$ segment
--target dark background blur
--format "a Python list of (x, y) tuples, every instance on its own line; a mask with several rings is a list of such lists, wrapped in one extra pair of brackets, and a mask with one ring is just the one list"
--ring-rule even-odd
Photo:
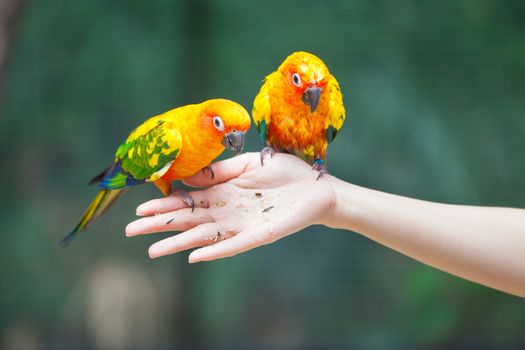
[[(180, 105), (220, 96), (236, 100), (249, 109), (265, 75), (274, 70), (292, 51), (307, 50), (320, 56), (340, 82), (349, 118), (328, 153), (330, 173), (348, 181), (379, 190), (441, 202), (525, 207), (525, 5), (524, 1), (478, 0), (415, 1), (204, 1), (38, 1), (0, 0), (0, 348), (5, 349), (400, 349), (421, 348), (524, 349), (525, 309), (524, 300), (468, 282), (425, 266), (355, 234), (315, 227), (278, 242), (231, 259), (189, 266), (186, 253), (151, 261), (147, 256), (148, 245), (166, 235), (126, 239), (123, 227), (134, 218), (134, 208), (141, 202), (160, 195), (152, 185), (133, 189), (102, 219), (68, 248), (62, 250), (56, 243), (74, 225), (97, 190), (85, 183), (109, 163), (120, 141), (143, 119)], [(252, 129), (247, 150), (256, 152), (262, 147)]]

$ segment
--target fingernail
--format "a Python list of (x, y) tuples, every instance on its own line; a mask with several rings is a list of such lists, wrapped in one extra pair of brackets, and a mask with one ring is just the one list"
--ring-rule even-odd
[(155, 251), (155, 245), (152, 245), (148, 250), (148, 254), (150, 259), (154, 259), (158, 257), (158, 256), (159, 255), (155, 254), (154, 249)]
[(125, 229), (125, 234), (128, 238), (129, 237), (133, 236), (132, 230), (133, 229), (129, 227), (132, 226), (131, 223), (127, 225)]
[(196, 253), (191, 253), (188, 258), (188, 262), (191, 263), (196, 263), (200, 261), (199, 257), (197, 256), (200, 254)]
[(128, 237), (137, 235), (140, 230), (140, 225), (137, 226), (137, 222), (138, 222), (143, 219), (139, 219), (129, 223), (128, 223), (125, 229), (126, 235)]
[(136, 209), (136, 215), (139, 216), (143, 216), (145, 211), (145, 207), (144, 204), (139, 205)]

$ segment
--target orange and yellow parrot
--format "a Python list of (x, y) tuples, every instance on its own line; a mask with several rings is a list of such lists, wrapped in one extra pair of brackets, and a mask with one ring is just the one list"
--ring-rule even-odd
[(258, 94), (255, 99), (252, 113), (255, 124), (266, 147), (261, 151), (261, 165), (266, 154), (272, 155), (277, 151), (295, 154), (312, 164), (314, 169), (319, 171), (319, 177), (327, 171), (324, 161), (328, 143), (332, 142), (341, 128), (345, 119), (345, 110), (339, 85), (335, 78), (321, 59), (314, 55), (306, 52), (295, 52), (286, 58), (276, 71), (267, 76)]
[[(196, 104), (179, 107), (149, 119), (134, 130), (116, 151), (113, 164), (91, 180), (90, 184), (99, 183), (100, 190), (74, 229), (61, 240), (66, 244), (78, 233), (84, 230), (109, 208), (128, 187), (150, 182), (157, 186), (165, 196), (172, 193), (171, 182), (189, 177), (202, 170), (209, 170), (213, 178), (213, 171), (208, 165), (226, 148), (232, 150), (237, 154), (241, 152), (244, 145), (245, 135), (250, 126), (250, 117), (246, 110), (235, 102), (223, 99), (215, 99)], [(172, 192), (194, 209), (194, 202), (190, 195), (179, 188)]]

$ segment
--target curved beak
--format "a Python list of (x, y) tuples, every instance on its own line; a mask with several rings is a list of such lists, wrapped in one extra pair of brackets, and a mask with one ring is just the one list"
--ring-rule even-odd
[(226, 148), (233, 151), (235, 155), (236, 155), (242, 152), (244, 146), (245, 138), (245, 132), (241, 132), (236, 130), (234, 130), (227, 134), (226, 134), (222, 140), (222, 143), (224, 146)]
[(315, 111), (318, 105), (320, 97), (321, 92), (321, 88), (317, 87), (308, 87), (304, 92), (302, 96), (303, 102), (309, 106), (311, 110), (312, 114)]

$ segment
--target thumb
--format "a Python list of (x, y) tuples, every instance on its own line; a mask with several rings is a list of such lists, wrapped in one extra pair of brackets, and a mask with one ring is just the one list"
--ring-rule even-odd
[(246, 153), (221, 161), (210, 164), (211, 171), (203, 170), (192, 176), (183, 180), (186, 185), (193, 187), (208, 187), (228, 181), (239, 176), (247, 170), (249, 165), (252, 163), (253, 159), (258, 159), (258, 153)]

